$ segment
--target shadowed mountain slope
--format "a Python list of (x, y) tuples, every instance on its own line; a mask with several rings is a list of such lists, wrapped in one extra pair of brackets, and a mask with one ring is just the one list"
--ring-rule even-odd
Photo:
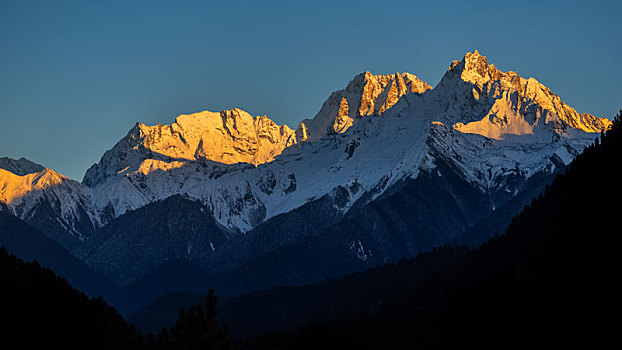
[[(599, 143), (586, 149), (571, 165), (566, 174), (558, 176), (542, 197), (535, 200), (514, 220), (504, 235), (491, 240), (459, 261), (419, 282), (414, 288), (382, 304), (375, 313), (330, 323), (310, 325), (295, 332), (267, 335), (248, 342), (247, 349), (311, 349), (320, 346), (327, 348), (353, 348), (362, 349), (415, 347), (420, 348), (487, 348), (498, 347), (519, 348), (529, 346), (605, 346), (616, 340), (619, 323), (617, 316), (622, 310), (622, 280), (619, 274), (622, 265), (621, 242), (616, 215), (622, 209), (618, 200), (622, 194), (622, 185), (619, 180), (622, 168), (622, 125), (619, 114), (613, 127)], [(597, 184), (603, 181), (611, 184), (605, 192)]]

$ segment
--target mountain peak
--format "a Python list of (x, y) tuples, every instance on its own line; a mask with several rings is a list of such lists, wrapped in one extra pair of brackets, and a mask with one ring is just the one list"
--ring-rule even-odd
[(379, 74), (375, 75), (369, 71), (365, 71), (356, 75), (347, 85), (345, 89), (333, 92), (313, 119), (307, 119), (302, 122), (298, 129), (305, 130), (305, 134), (313, 140), (318, 139), (328, 133), (344, 133), (362, 117), (374, 115), (380, 115), (393, 106), (404, 95), (415, 92), (422, 93), (433, 88), (415, 75), (408, 73)]
[(40, 172), (46, 168), (25, 158), (15, 159), (10, 158), (6, 157), (0, 157), (0, 168), (8, 171), (14, 174), (19, 176), (23, 176), (32, 173), (36, 173)]
[(481, 55), (479, 51), (476, 49), (475, 49), (471, 52), (469, 52), (465, 53), (464, 58), (465, 60), (472, 59), (470, 58), (478, 60), (484, 58), (482, 59), (486, 60), (486, 57)]
[(595, 117), (588, 114), (578, 114), (574, 109), (562, 102), (561, 98), (534, 78), (524, 79), (514, 71), (503, 72), (488, 62), (487, 58), (476, 50), (465, 54), (461, 61), (453, 61), (448, 71), (435, 90), (444, 99), (453, 99), (458, 102), (446, 108), (464, 108), (460, 106), (473, 106), (471, 111), (447, 110), (446, 114), (454, 124), (454, 128), (462, 132), (478, 134), (495, 139), (502, 139), (512, 135), (525, 135), (547, 130), (560, 134), (573, 133), (578, 130), (586, 132), (599, 132), (606, 129), (612, 123), (608, 119)]
[[(496, 68), (493, 64), (489, 64), (488, 59), (476, 50), (466, 53), (461, 61), (454, 61), (451, 63), (449, 71), (460, 75), (461, 79), (463, 80), (480, 86), (492, 80), (497, 80), (504, 74)], [(508, 72), (507, 74), (515, 73), (513, 72)]]
[(490, 65), (486, 56), (481, 55), (479, 51), (478, 50), (474, 50), (471, 52), (467, 52), (463, 57), (462, 61), (466, 63), (466, 67), (467, 69), (471, 69), (475, 67), (485, 67)]
[[(4, 167), (0, 167), (0, 201), (9, 206), (23, 202), (25, 197), (31, 192), (36, 190), (41, 191), (52, 188), (66, 182), (73, 181), (49, 168), (45, 168), (23, 158), (19, 160), (27, 162), (21, 162), (28, 165), (33, 164), (37, 165), (36, 172), (34, 168), (27, 171), (20, 171), (25, 168), (18, 168), (13, 171)], [(0, 158), (1, 162), (8, 158)]]
[(98, 164), (93, 165), (85, 175), (83, 183), (92, 187), (103, 182), (108, 178), (125, 171), (135, 171), (141, 168), (142, 161), (150, 160), (169, 162), (183, 162), (204, 159), (226, 164), (241, 163), (250, 163), (256, 165), (271, 161), (286, 147), (296, 143), (295, 131), (284, 125), (278, 125), (267, 117), (254, 117), (242, 109), (235, 108), (218, 112), (203, 111), (197, 113), (181, 115), (176, 118), (174, 123), (167, 125), (158, 124), (153, 126), (137, 123), (124, 138), (117, 143), (112, 149), (106, 152)]

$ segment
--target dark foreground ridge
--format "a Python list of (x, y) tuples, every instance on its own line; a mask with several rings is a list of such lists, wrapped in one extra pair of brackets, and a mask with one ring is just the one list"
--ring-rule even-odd
[[(254, 292), (223, 300), (219, 308), (219, 318), (230, 326), (232, 336), (241, 339), (268, 332), (292, 330), (309, 323), (331, 321), (339, 318), (373, 311), (384, 301), (414, 287), (422, 279), (466, 255), (469, 250), (466, 246), (453, 247), (443, 246), (409, 259), (377, 266), (363, 272), (351, 274), (339, 279), (328, 279), (321, 283), (298, 286), (282, 286)], [(128, 317), (128, 321), (144, 332), (156, 332), (175, 323), (179, 308), (187, 308), (203, 300), (203, 296), (190, 293), (177, 292), (164, 295), (138, 312)]]
[(64, 279), (54, 274), (51, 270), (41, 267), (38, 262), (25, 262), (8, 253), (4, 246), (0, 250), (0, 305), (2, 324), (2, 342), (5, 346), (11, 344), (17, 348), (26, 348), (52, 347), (56, 344), (59, 348), (108, 349), (140, 349), (142, 345), (142, 335), (128, 324), (114, 309), (106, 304), (102, 298), (89, 298), (83, 293), (74, 288)]
[(49, 348), (68, 349), (194, 349), (202, 348), (215, 349), (230, 349), (232, 345), (225, 326), (219, 326), (215, 321), (217, 299), (211, 290), (204, 306), (199, 305), (189, 308), (188, 313), (181, 311), (177, 323), (169, 329), (164, 329), (156, 336), (150, 333), (144, 336), (125, 321), (121, 315), (101, 298), (89, 298), (83, 293), (74, 288), (64, 279), (54, 274), (51, 270), (41, 267), (38, 262), (25, 262), (9, 253), (4, 247), (0, 247), (0, 305), (2, 325), (0, 332), (2, 349), (9, 345), (16, 348), (29, 349)]

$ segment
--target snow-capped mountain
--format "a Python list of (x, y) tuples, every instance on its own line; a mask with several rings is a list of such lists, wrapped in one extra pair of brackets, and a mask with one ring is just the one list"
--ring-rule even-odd
[[(467, 180), (483, 191), (505, 180), (497, 179), (518, 172), (525, 178), (542, 169), (551, 166), (550, 159), (554, 154), (566, 164), (594, 138), (586, 132), (596, 132), (608, 127), (608, 119), (578, 114), (533, 78), (526, 80), (512, 72), (502, 73), (476, 51), (466, 55), (462, 61), (453, 63), (436, 88), (431, 91), (427, 84), (408, 74), (377, 76), (367, 73), (359, 75), (345, 89), (332, 93), (314, 119), (301, 122), (307, 127), (309, 139), (304, 143), (286, 126), (278, 126), (264, 117), (254, 118), (239, 110), (216, 113), (205, 112), (179, 117), (173, 125), (148, 127), (139, 124), (95, 165), (86, 174), (84, 183), (92, 186), (97, 208), (112, 207), (115, 216), (175, 194), (184, 194), (207, 205), (219, 223), (232, 230), (246, 232), (269, 218), (296, 208), (311, 200), (330, 194), (338, 187), (349, 189), (348, 202), (343, 204), (344, 211), (365, 192), (382, 193), (384, 187), (408, 177), (416, 177), (421, 167), (433, 167), (434, 156), (430, 155), (429, 144), (448, 147), (435, 157), (450, 157), (457, 162)], [(314, 130), (325, 134), (314, 141)]]
[(302, 140), (316, 140), (329, 133), (342, 133), (346, 131), (361, 118), (365, 116), (380, 115), (393, 106), (403, 95), (414, 92), (422, 93), (432, 88), (428, 84), (414, 75), (407, 73), (397, 73), (390, 75), (374, 75), (370, 72), (365, 72), (358, 75), (349, 83), (345, 89), (333, 92), (313, 119), (304, 119), (299, 125), (297, 129), (298, 138)]
[(9, 158), (1, 158), (0, 163), (0, 203), (4, 203), (6, 211), (34, 225), (67, 247), (71, 248), (88, 238), (104, 221), (106, 216), (93, 206), (94, 202), (89, 188), (50, 169), (25, 159), (14, 160)]
[[(129, 272), (110, 265), (139, 243), (151, 265), (173, 258), (186, 259), (216, 271), (236, 268), (278, 248), (304, 240), (311, 235), (323, 235), (332, 243), (321, 248), (349, 252), (356, 261), (371, 263), (395, 259), (457, 238), (458, 233), (494, 214), (497, 208), (516, 207), (536, 191), (558, 171), (611, 124), (610, 120), (578, 113), (534, 78), (524, 79), (513, 72), (501, 72), (476, 51), (453, 63), (434, 89), (411, 74), (375, 75), (368, 72), (356, 76), (345, 89), (333, 92), (313, 119), (304, 119), (295, 131), (284, 125), (280, 126), (265, 117), (254, 117), (243, 111), (203, 112), (180, 116), (170, 125), (147, 126), (139, 123), (86, 172), (82, 185), (42, 167), (8, 165), (0, 178), (0, 198), (14, 214), (28, 221), (32, 211), (50, 202), (51, 216), (79, 238), (89, 237), (93, 231), (106, 232), (89, 251), (80, 253), (88, 262), (111, 275), (134, 278), (146, 273), (148, 266), (133, 266)], [(183, 235), (184, 242), (171, 243), (177, 231), (184, 228), (183, 220), (177, 217), (166, 225), (166, 245), (177, 246), (170, 257), (157, 247), (147, 247), (159, 238), (121, 232), (124, 222), (137, 210), (145, 208), (140, 217), (165, 214), (170, 205), (152, 205), (173, 196), (179, 201), (190, 200), (198, 203), (193, 209), (194, 228), (213, 221), (214, 231), (200, 240)], [(303, 221), (313, 215), (317, 225), (308, 225)], [(395, 206), (396, 202), (409, 204), (405, 207)], [(329, 221), (333, 227), (322, 226)]]
[[(279, 126), (265, 116), (254, 117), (238, 108), (218, 113), (206, 111), (189, 115), (180, 115), (172, 125), (149, 126), (139, 123), (121, 140), (110, 150), (106, 152), (99, 163), (92, 166), (86, 173), (83, 180), (84, 184), (92, 187), (105, 182), (109, 178), (140, 166), (144, 161), (149, 159), (161, 164), (168, 163), (162, 170), (167, 170), (180, 162), (200, 160), (210, 160), (224, 164), (247, 163), (257, 165), (271, 161), (287, 147), (296, 143), (295, 132), (285, 125)], [(149, 165), (152, 169), (158, 166), (153, 162)]]
[[(607, 128), (611, 123), (608, 119), (595, 117), (587, 113), (579, 114), (572, 108), (562, 102), (560, 97), (533, 78), (523, 79), (515, 72), (501, 72), (493, 65), (488, 63), (486, 57), (480, 55), (478, 51), (466, 54), (463, 60), (452, 62), (449, 70), (435, 90), (440, 91), (445, 90), (450, 92), (448, 96), (438, 96), (446, 101), (453, 97), (464, 104), (453, 104), (443, 112), (441, 118), (455, 122), (454, 128), (465, 133), (473, 133), (496, 139), (508, 138), (512, 135), (522, 135), (539, 134), (540, 129), (552, 129), (558, 134), (572, 138), (575, 130), (587, 132), (599, 132)], [(475, 109), (465, 108), (464, 102), (472, 104)]]

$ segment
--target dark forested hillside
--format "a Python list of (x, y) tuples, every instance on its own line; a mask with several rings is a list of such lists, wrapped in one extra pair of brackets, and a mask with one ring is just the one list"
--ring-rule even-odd
[(246, 347), (256, 349), (291, 349), (344, 348), (362, 349), (399, 348), (493, 347), (500, 348), (584, 345), (594, 347), (617, 343), (621, 323), (619, 316), (622, 309), (622, 255), (620, 248), (622, 238), (617, 216), (622, 210), (622, 124), (618, 115), (612, 129), (584, 151), (571, 165), (565, 174), (558, 176), (541, 197), (534, 200), (515, 218), (505, 234), (492, 239), (457, 262), (425, 279), (408, 291), (383, 303), (377, 313), (348, 320), (306, 326), (295, 332), (267, 335), (248, 342)]
[(100, 298), (90, 299), (83, 293), (75, 289), (64, 279), (57, 276), (50, 270), (42, 267), (36, 262), (25, 262), (8, 253), (3, 246), (0, 250), (0, 318), (3, 325), (0, 330), (2, 349), (11, 344), (15, 348), (51, 348), (56, 347), (70, 349), (139, 349), (143, 346), (141, 335), (132, 327), (126, 323), (120, 315)]
[(210, 290), (204, 306), (200, 304), (190, 307), (186, 313), (182, 308), (175, 326), (160, 331), (157, 336), (149, 334), (145, 337), (127, 322), (101, 298), (89, 298), (83, 293), (75, 289), (64, 279), (54, 274), (51, 270), (41, 267), (38, 262), (25, 262), (9, 253), (4, 247), (0, 247), (0, 342), (0, 348), (31, 349), (108, 349), (112, 350), (131, 349), (230, 349), (232, 346), (226, 326), (221, 326), (216, 323), (216, 296)]
[(29, 224), (14, 216), (0, 211), (0, 245), (4, 246), (9, 252), (26, 261), (36, 260), (43, 266), (51, 269), (68, 280), (73, 286), (91, 296), (99, 296), (110, 297), (116, 291), (116, 286), (100, 273), (93, 270), (52, 239)]
[[(415, 258), (403, 260), (397, 263), (381, 265), (359, 273), (348, 275), (340, 279), (330, 279), (321, 283), (302, 286), (278, 287), (263, 291), (259, 291), (224, 300), (220, 308), (220, 319), (228, 324), (234, 337), (245, 337), (271, 331), (289, 330), (310, 322), (327, 321), (351, 315), (356, 315), (372, 311), (385, 300), (413, 287), (418, 281), (464, 256), (469, 250), (465, 247), (451, 247), (445, 246), (419, 255)], [(162, 297), (128, 318), (130, 322), (142, 331), (157, 331), (164, 327), (174, 324), (177, 310), (182, 307), (189, 307), (203, 298), (196, 295), (187, 293), (172, 293)]]

